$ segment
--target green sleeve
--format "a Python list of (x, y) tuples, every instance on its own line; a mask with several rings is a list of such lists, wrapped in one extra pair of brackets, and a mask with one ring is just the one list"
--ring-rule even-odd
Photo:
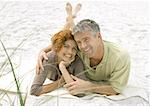
[(129, 57), (128, 53), (124, 53), (124, 54), (120, 56), (115, 64), (115, 66), (113, 72), (111, 73), (110, 80), (109, 80), (111, 85), (112, 85), (113, 88), (116, 92), (121, 93), (122, 91), (126, 86), (128, 81), (130, 69), (130, 55)]

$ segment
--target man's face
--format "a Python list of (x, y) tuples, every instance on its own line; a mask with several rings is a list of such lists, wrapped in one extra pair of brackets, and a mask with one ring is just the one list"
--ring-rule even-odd
[(96, 54), (98, 46), (100, 41), (98, 37), (98, 34), (94, 35), (96, 36), (92, 35), (93, 34), (89, 31), (84, 32), (78, 33), (74, 36), (76, 43), (77, 41), (78, 48), (79, 46), (80, 51), (89, 57), (93, 57), (94, 55), (95, 54)]

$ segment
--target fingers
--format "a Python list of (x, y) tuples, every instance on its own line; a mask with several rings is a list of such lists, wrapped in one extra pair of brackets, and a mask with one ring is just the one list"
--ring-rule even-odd
[(42, 51), (38, 58), (38, 61), (39, 69), (42, 68), (40, 69), (44, 70), (43, 64), (41, 63), (43, 63), (43, 59), (48, 60), (47, 54), (43, 51)]
[(36, 65), (36, 74), (39, 74), (40, 70), (39, 69), (39, 65)]
[(76, 83), (74, 82), (70, 82), (72, 83), (65, 84), (64, 87), (67, 88), (68, 88), (74, 85)]
[(77, 87), (74, 85), (70, 87), (69, 86), (68, 91), (71, 91), (75, 89)]
[(44, 68), (42, 64), (42, 61), (40, 60), (38, 60), (38, 62), (36, 66), (36, 74), (39, 74), (40, 73), (40, 69), (43, 70), (44, 70)]
[(73, 92), (71, 91), (75, 90), (76, 87), (75, 82), (70, 82), (72, 83), (65, 84), (64, 86), (69, 92)]
[(42, 70), (44, 70), (43, 64), (42, 63), (43, 59), (41, 60), (42, 59), (37, 60), (39, 61), (39, 71), (41, 67)]
[(38, 61), (36, 67), (36, 74), (39, 74), (41, 70), (45, 70), (44, 69), (42, 62), (43, 64), (43, 59), (48, 60), (47, 54), (43, 51), (41, 52), (40, 53), (38, 57)]
[(48, 60), (47, 54), (45, 53), (44, 52), (43, 57), (45, 60)]
[(80, 79), (75, 76), (71, 75), (71, 77), (75, 80), (77, 80)]
[[(71, 95), (76, 95), (81, 93), (80, 89), (78, 89), (77, 90), (76, 85), (74, 85), (72, 86), (67, 89)], [(80, 96), (80, 95), (79, 94), (79, 96)]]
[(65, 84), (64, 87), (68, 90), (70, 94), (74, 95), (79, 94), (81, 90), (77, 88), (76, 82), (75, 81), (68, 84)]

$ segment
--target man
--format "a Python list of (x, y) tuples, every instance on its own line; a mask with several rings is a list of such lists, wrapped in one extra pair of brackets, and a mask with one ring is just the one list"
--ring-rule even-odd
[[(69, 83), (63, 86), (67, 88), (70, 93), (74, 95), (79, 93), (80, 92), (89, 92), (102, 94), (109, 95), (115, 95), (121, 93), (127, 84), (128, 78), (129, 78), (130, 66), (130, 57), (126, 50), (123, 49), (117, 45), (113, 43), (107, 41), (103, 41), (102, 38), (100, 31), (99, 25), (94, 21), (92, 20), (86, 19), (81, 21), (73, 28), (73, 32), (74, 38), (80, 50), (79, 55), (83, 61), (85, 66), (85, 73), (87, 77), (91, 81), (85, 81), (74, 76), (71, 77), (74, 79), (74, 82)], [(42, 59), (47, 56), (42, 54), (45, 54), (43, 50), (39, 56), (39, 60), (43, 60)], [(39, 65), (37, 65), (37, 70), (39, 67)]]

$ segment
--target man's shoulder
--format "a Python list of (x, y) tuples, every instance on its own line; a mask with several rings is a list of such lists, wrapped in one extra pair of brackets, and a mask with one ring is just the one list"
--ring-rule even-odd
[(56, 52), (52, 51), (51, 51), (47, 53), (48, 59), (49, 60), (45, 60), (44, 59), (43, 64), (46, 63), (44, 64), (49, 63), (55, 63), (56, 61), (57, 56)]
[(128, 49), (126, 49), (120, 45), (119, 44), (107, 41), (104, 41), (104, 46), (107, 46), (109, 53), (114, 54), (112, 55), (120, 56), (129, 55), (128, 51), (126, 50)]
[(122, 47), (119, 45), (115, 43), (106, 41), (105, 40), (104, 44), (106, 47), (104, 48), (107, 48), (107, 54), (106, 52), (107, 56), (107, 58), (108, 58), (110, 62), (111, 60), (114, 64), (118, 63), (116, 64), (121, 64), (128, 61), (128, 64), (130, 64), (130, 56), (127, 50), (128, 49), (126, 49), (123, 47)]

